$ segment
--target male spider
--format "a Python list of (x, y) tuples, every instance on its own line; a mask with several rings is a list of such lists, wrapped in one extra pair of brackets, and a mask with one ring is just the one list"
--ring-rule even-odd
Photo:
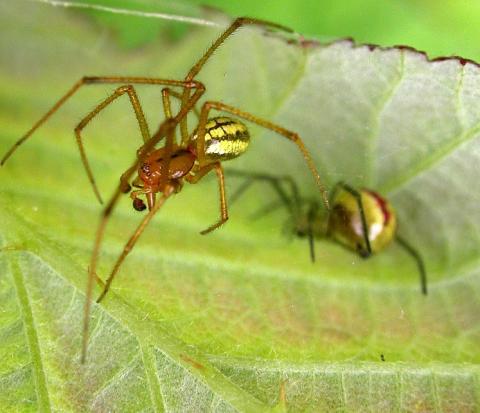
[[(356, 189), (342, 182), (338, 182), (330, 193), (330, 208), (327, 212), (327, 217), (320, 209), (318, 203), (314, 200), (305, 199), (300, 197), (298, 188), (294, 180), (289, 176), (275, 176), (267, 174), (245, 172), (228, 169), (229, 174), (247, 178), (230, 199), (231, 203), (237, 198), (256, 181), (260, 180), (270, 183), (279, 197), (282, 204), (287, 208), (291, 219), (290, 230), (300, 237), (308, 237), (312, 263), (315, 259), (314, 238), (330, 238), (349, 249), (358, 253), (361, 257), (366, 258), (383, 250), (395, 239), (402, 248), (416, 261), (420, 277), (421, 293), (427, 296), (427, 279), (424, 263), (419, 253), (405, 240), (396, 233), (397, 224), (396, 213), (388, 200), (372, 190), (364, 188)], [(261, 210), (267, 212), (273, 209), (271, 205)], [(282, 183), (289, 186), (290, 192), (286, 191)]]
[[(100, 112), (122, 95), (127, 94), (136, 116), (144, 144), (137, 150), (135, 162), (120, 176), (120, 184), (103, 210), (97, 230), (89, 268), (84, 315), (82, 355), (82, 362), (85, 362), (88, 339), (90, 309), (98, 257), (107, 222), (121, 194), (130, 192), (135, 210), (143, 210), (148, 207), (148, 212), (129, 239), (115, 263), (105, 283), (97, 302), (104, 298), (123, 262), (154, 215), (171, 195), (180, 191), (185, 181), (194, 184), (210, 171), (214, 170), (218, 178), (220, 198), (220, 219), (200, 233), (207, 234), (227, 221), (228, 217), (222, 162), (240, 156), (246, 149), (249, 142), (249, 133), (245, 125), (232, 117), (208, 117), (212, 109), (224, 112), (271, 130), (295, 143), (303, 156), (319, 188), (328, 209), (328, 197), (312, 159), (298, 134), (247, 112), (218, 101), (207, 101), (201, 106), (197, 128), (191, 133), (187, 129), (187, 116), (194, 108), (205, 90), (205, 85), (194, 79), (214, 52), (231, 34), (244, 25), (259, 25), (291, 32), (288, 28), (266, 21), (245, 17), (237, 19), (224, 31), (191, 68), (183, 80), (136, 77), (106, 76), (84, 77), (74, 84), (33, 127), (7, 151), (0, 163), (4, 164), (17, 148), (23, 143), (83, 85), (100, 84), (122, 84), (114, 92), (84, 117), (74, 130), (83, 165), (98, 201), (102, 200), (83, 146), (81, 132)], [(162, 100), (165, 119), (154, 134), (150, 133), (134, 84), (162, 85)], [(172, 96), (181, 101), (177, 115), (172, 113), (170, 100)], [(175, 130), (180, 124), (181, 143), (176, 143)], [(164, 138), (166, 142), (162, 148), (155, 147)], [(183, 93), (176, 92), (172, 87), (183, 88)], [(132, 176), (136, 171), (138, 176), (131, 181)], [(132, 186), (138, 189), (131, 192)], [(142, 199), (144, 195), (146, 204)]]

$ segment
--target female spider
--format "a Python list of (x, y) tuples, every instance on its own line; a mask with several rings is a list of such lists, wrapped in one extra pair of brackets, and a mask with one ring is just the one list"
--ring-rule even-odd
[[(244, 25), (258, 25), (291, 32), (288, 28), (266, 21), (250, 18), (238, 18), (225, 30), (192, 67), (183, 80), (163, 79), (140, 77), (96, 76), (84, 77), (74, 84), (32, 128), (9, 149), (1, 160), (1, 165), (44, 123), (82, 86), (96, 84), (121, 84), (114, 92), (84, 117), (74, 130), (83, 165), (98, 200), (103, 203), (82, 143), (82, 131), (101, 111), (121, 96), (128, 95), (143, 139), (143, 145), (137, 150), (135, 162), (121, 175), (119, 185), (103, 210), (97, 230), (89, 268), (83, 329), (82, 363), (85, 359), (88, 340), (89, 316), (98, 256), (107, 223), (121, 194), (130, 192), (135, 210), (149, 210), (125, 245), (106, 281), (97, 302), (104, 298), (123, 262), (155, 214), (172, 194), (179, 193), (185, 182), (195, 184), (210, 171), (215, 171), (218, 179), (220, 198), (220, 219), (200, 233), (207, 234), (227, 221), (228, 217), (222, 162), (240, 156), (247, 148), (250, 136), (247, 127), (236, 118), (240, 118), (271, 130), (293, 142), (301, 152), (320, 190), (328, 209), (328, 197), (312, 159), (298, 134), (247, 112), (218, 101), (207, 101), (200, 107), (198, 124), (194, 131), (188, 132), (187, 116), (194, 108), (205, 90), (205, 85), (194, 79), (214, 52), (231, 34)], [(163, 86), (162, 99), (165, 120), (161, 122), (155, 133), (151, 134), (134, 86), (139, 84)], [(172, 114), (171, 97), (181, 100), (178, 113)], [(209, 116), (212, 110), (228, 113), (234, 117)], [(177, 142), (175, 134), (179, 126), (182, 141)], [(165, 141), (163, 147), (155, 147), (161, 140)], [(183, 92), (176, 91), (171, 88), (180, 88)], [(136, 178), (130, 180), (136, 172)]]
[[(237, 198), (255, 181), (260, 180), (268, 182), (272, 185), (280, 199), (281, 203), (287, 208), (291, 217), (291, 229), (298, 237), (308, 237), (312, 263), (315, 259), (314, 238), (330, 238), (336, 242), (366, 258), (383, 250), (395, 239), (416, 262), (420, 277), (421, 290), (422, 294), (427, 295), (427, 281), (424, 263), (419, 253), (405, 240), (396, 233), (397, 225), (396, 213), (388, 200), (374, 191), (364, 188), (358, 189), (339, 181), (330, 193), (330, 208), (326, 217), (316, 201), (301, 198), (295, 181), (289, 176), (276, 177), (268, 174), (258, 174), (233, 170), (228, 169), (228, 173), (247, 178), (230, 199), (230, 203)], [(282, 183), (289, 186), (290, 192), (286, 191)], [(269, 207), (261, 210), (271, 211), (273, 207)]]

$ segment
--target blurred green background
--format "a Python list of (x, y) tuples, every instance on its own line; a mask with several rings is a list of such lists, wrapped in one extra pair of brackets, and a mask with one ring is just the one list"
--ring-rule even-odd
[[(181, 1), (159, 1), (157, 10), (184, 15), (198, 15), (199, 11), (196, 6), (206, 5), (217, 8), (234, 17), (244, 15), (267, 19), (286, 25), (307, 36), (325, 40), (347, 37), (353, 37), (357, 42), (378, 44), (383, 46), (408, 45), (427, 52), (432, 57), (456, 55), (480, 61), (480, 1), (474, 0), (325, 0), (321, 1), (307, 0), (249, 0), (235, 1), (213, 0), (183, 0)], [(128, 27), (122, 26), (122, 16), (103, 13), (99, 13), (98, 18), (102, 20), (102, 24), (109, 23), (120, 29), (122, 42), (126, 46), (136, 46), (158, 34), (165, 22), (161, 20), (138, 18), (138, 25)], [(146, 6), (142, 0), (83, 0), (82, 3), (88, 3), (145, 10)], [(188, 28), (185, 24), (173, 29), (169, 25), (169, 33), (177, 37)]]

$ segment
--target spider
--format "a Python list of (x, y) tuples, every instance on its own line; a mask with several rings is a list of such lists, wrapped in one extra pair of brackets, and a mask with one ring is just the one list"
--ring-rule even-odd
[[(104, 287), (96, 302), (100, 302), (106, 295), (123, 262), (153, 217), (171, 195), (180, 192), (185, 182), (194, 184), (211, 171), (215, 172), (218, 180), (220, 199), (220, 219), (200, 233), (206, 234), (218, 228), (227, 221), (228, 215), (222, 162), (233, 159), (244, 153), (248, 146), (250, 137), (247, 127), (238, 118), (271, 130), (293, 142), (301, 152), (312, 174), (328, 209), (328, 196), (309, 153), (299, 135), (278, 125), (220, 101), (205, 101), (199, 111), (195, 106), (207, 88), (195, 78), (216, 49), (234, 32), (244, 25), (256, 25), (288, 32), (292, 30), (278, 24), (254, 18), (242, 17), (235, 20), (214, 42), (191, 68), (183, 80), (137, 77), (107, 76), (87, 76), (80, 79), (52, 106), (50, 110), (33, 125), (30, 130), (9, 149), (0, 161), (2, 166), (12, 154), (73, 95), (83, 86), (97, 84), (119, 84), (112, 94), (99, 104), (83, 118), (75, 128), (74, 132), (83, 165), (93, 190), (99, 202), (103, 203), (83, 146), (82, 131), (105, 108), (123, 95), (127, 95), (136, 117), (143, 141), (136, 153), (135, 161), (121, 176), (119, 185), (103, 209), (97, 229), (89, 267), (84, 312), (82, 353), (81, 358), (82, 364), (86, 360), (91, 302), (95, 280)], [(134, 210), (149, 210), (123, 248), (105, 282), (101, 281), (96, 274), (97, 261), (107, 224), (120, 196), (129, 193), (132, 200)], [(140, 84), (162, 86), (161, 94), (165, 119), (160, 124), (155, 133), (151, 134), (134, 85)], [(193, 110), (198, 116), (198, 124), (192, 132), (188, 131), (187, 116)], [(181, 101), (178, 113), (172, 113), (171, 104), (172, 97)], [(228, 113), (232, 116), (209, 116), (212, 110)], [(177, 142), (175, 133), (180, 128), (181, 140)], [(165, 144), (159, 148), (155, 147), (163, 140)], [(131, 179), (136, 172), (136, 177)]]
[[(292, 220), (289, 227), (289, 231), (300, 237), (308, 237), (311, 262), (315, 261), (314, 239), (327, 237), (355, 252), (363, 258), (367, 258), (385, 249), (394, 239), (416, 262), (420, 278), (421, 293), (427, 296), (427, 277), (422, 257), (407, 241), (396, 233), (397, 225), (396, 213), (388, 200), (373, 190), (365, 188), (357, 189), (343, 182), (336, 183), (330, 193), (329, 203), (330, 207), (326, 215), (315, 200), (309, 200), (300, 197), (297, 185), (291, 176), (275, 176), (268, 174), (246, 172), (228, 169), (229, 175), (247, 178), (230, 198), (231, 204), (256, 181), (265, 181), (272, 185), (281, 202), (287, 209)], [(272, 211), (276, 205), (269, 205), (257, 212), (257, 216)], [(284, 189), (286, 184), (290, 192)]]

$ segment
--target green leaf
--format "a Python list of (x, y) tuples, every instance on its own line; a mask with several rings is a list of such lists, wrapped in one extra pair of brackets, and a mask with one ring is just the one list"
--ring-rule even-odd
[[(198, 77), (207, 85), (206, 99), (224, 101), (300, 133), (329, 187), (342, 178), (353, 185), (373, 187), (390, 197), (399, 214), (400, 233), (422, 252), (428, 270), (430, 295), (421, 297), (415, 263), (396, 246), (366, 261), (327, 240), (316, 243), (317, 263), (310, 264), (305, 240), (290, 239), (280, 232), (288, 216), (283, 210), (254, 221), (250, 214), (275, 199), (275, 192), (260, 183), (230, 209), (230, 222), (206, 237), (198, 234), (218, 218), (217, 184), (213, 177), (185, 188), (164, 206), (125, 262), (105, 301), (94, 307), (87, 365), (80, 365), (81, 329), (87, 268), (100, 211), (84, 173), (71, 129), (112, 90), (112, 86), (86, 86), (27, 142), (0, 171), (0, 405), (4, 411), (268, 411), (432, 411), (476, 411), (479, 399), (480, 227), (479, 196), (480, 68), (455, 59), (431, 62), (413, 50), (358, 47), (346, 41), (325, 45), (295, 43), (257, 29), (240, 31), (219, 50)], [(177, 45), (162, 37), (140, 49), (126, 50), (118, 44), (116, 34), (80, 14), (30, 2), (0, 5), (2, 32), (0, 43), (0, 148), (3, 153), (82, 75), (139, 75), (181, 79), (221, 30), (195, 28)], [(121, 173), (130, 165), (141, 140), (128, 100), (120, 99), (84, 130), (86, 149), (103, 196), (111, 194)], [(232, 168), (293, 175), (305, 195), (317, 194), (314, 182), (293, 143), (252, 126), (253, 143), (248, 153), (231, 163)], [(104, 278), (140, 218), (126, 197), (117, 206), (102, 248), (98, 273)], [(152, 130), (162, 121), (160, 88), (139, 86), (138, 91)], [(228, 189), (232, 192), (240, 182), (227, 174)]]

